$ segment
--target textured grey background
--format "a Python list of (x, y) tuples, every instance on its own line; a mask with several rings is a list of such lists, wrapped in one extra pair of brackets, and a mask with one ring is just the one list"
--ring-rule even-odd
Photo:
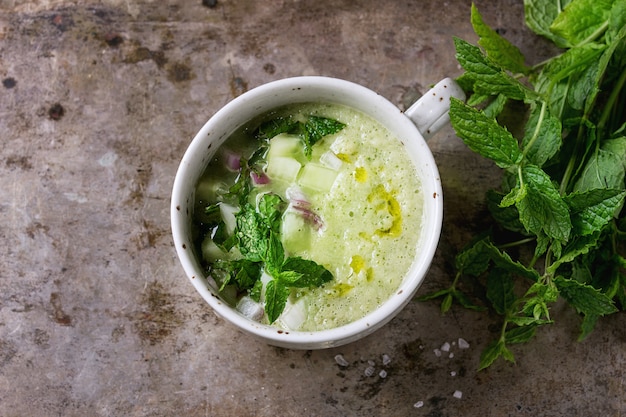
[[(384, 328), (360, 342), (325, 351), (293, 351), (266, 346), (226, 325), (202, 301), (184, 275), (175, 256), (169, 229), (169, 196), (177, 164), (195, 132), (218, 109), (241, 92), (271, 80), (303, 74), (327, 75), (352, 80), (377, 91), (404, 109), (439, 78), (461, 74), (454, 57), (452, 36), (475, 41), (469, 20), (469, 0), (434, 1), (314, 0), (219, 0), (213, 8), (210, 0), (166, 1), (143, 0), (25, 1), (0, 0), (0, 183), (0, 416), (618, 416), (626, 413), (623, 370), (626, 363), (626, 318), (621, 314), (605, 319), (585, 342), (577, 344), (578, 317), (560, 304), (551, 312), (559, 325), (541, 330), (531, 345), (514, 348), (517, 364), (498, 362), (487, 371), (476, 372), (480, 353), (498, 330), (497, 318), (455, 307), (442, 317), (437, 303), (412, 303)], [(456, 251), (487, 226), (482, 192), (498, 183), (498, 170), (467, 150), (448, 127), (430, 142), (444, 183), (445, 226), (435, 262), (420, 294), (447, 286), (453, 276), (452, 261)], [(519, 46), (532, 64), (551, 54), (546, 44), (524, 28), (522, 1), (480, 1), (476, 2), (486, 21)], [(467, 350), (453, 345), (450, 352), (438, 357), (434, 350), (461, 337), (471, 344)], [(340, 353), (350, 363), (341, 368), (333, 358)], [(373, 377), (364, 373), (372, 365), (376, 371)], [(383, 354), (392, 361), (383, 365)]]

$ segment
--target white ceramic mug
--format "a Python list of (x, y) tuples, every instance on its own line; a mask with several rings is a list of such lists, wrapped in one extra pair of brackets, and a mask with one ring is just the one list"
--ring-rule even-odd
[[(439, 240), (443, 217), (442, 189), (438, 169), (424, 138), (429, 137), (449, 121), (448, 114), (450, 97), (466, 98), (461, 88), (451, 79), (443, 79), (406, 111), (402, 112), (384, 97), (358, 84), (329, 77), (308, 76), (290, 78), (272, 82), (253, 89), (234, 99), (215, 114), (196, 135), (183, 157), (175, 178), (171, 202), (171, 225), (176, 252), (188, 278), (206, 302), (224, 319), (245, 332), (253, 335), (272, 345), (296, 349), (317, 349), (339, 346), (364, 337), (388, 322), (410, 301), (423, 281), (432, 261)], [(197, 182), (221, 144), (238, 128), (255, 117), (284, 105), (308, 102), (334, 103), (348, 106), (367, 114), (387, 128), (404, 146), (417, 171), (425, 199), (423, 225), (418, 242), (419, 249), (409, 271), (395, 293), (377, 309), (361, 319), (340, 327), (313, 332), (287, 331), (250, 320), (220, 299), (218, 289), (205, 277), (191, 238), (192, 216)]]

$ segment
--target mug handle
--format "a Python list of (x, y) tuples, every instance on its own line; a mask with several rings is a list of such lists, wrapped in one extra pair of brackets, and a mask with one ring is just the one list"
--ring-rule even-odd
[(417, 127), (424, 139), (428, 139), (450, 121), (449, 116), (450, 98), (453, 97), (463, 101), (466, 99), (466, 95), (460, 86), (452, 78), (444, 78), (426, 93), (416, 102), (407, 109), (404, 113)]

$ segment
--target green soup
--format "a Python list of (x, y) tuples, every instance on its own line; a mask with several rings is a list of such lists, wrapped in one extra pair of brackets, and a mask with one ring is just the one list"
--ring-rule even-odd
[[(236, 191), (251, 174), (246, 201), (255, 202), (268, 193), (279, 196), (281, 201), (279, 237), (286, 255), (313, 261), (331, 273), (333, 278), (318, 285), (289, 287), (283, 311), (271, 324), (289, 330), (313, 331), (333, 328), (360, 319), (380, 306), (396, 291), (409, 269), (416, 254), (422, 219), (424, 198), (416, 171), (401, 142), (379, 123), (357, 111), (344, 106), (312, 103), (281, 108), (255, 119), (232, 135), (218, 151), (198, 183), (194, 219), (197, 244), (209, 276), (216, 281), (224, 299), (252, 319), (268, 324), (268, 314), (262, 307), (268, 302), (267, 283), (273, 279), (265, 263), (248, 275), (243, 268), (244, 278), (259, 273), (258, 281), (245, 289), (231, 284), (242, 277), (236, 273), (226, 274), (218, 268), (220, 260), (236, 261), (247, 255), (231, 245), (239, 234), (237, 215), (242, 205)], [(325, 135), (313, 144), (306, 144), (306, 133), (283, 132), (269, 138), (258, 138), (259, 127), (273, 120), (306, 120), (312, 116), (338, 121), (344, 125), (338, 132)], [(250, 173), (240, 166), (242, 162), (255, 164)]]

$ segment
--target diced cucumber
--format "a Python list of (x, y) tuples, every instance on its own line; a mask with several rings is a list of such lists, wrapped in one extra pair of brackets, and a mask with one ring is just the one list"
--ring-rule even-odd
[(304, 188), (316, 191), (325, 192), (330, 190), (337, 176), (337, 172), (332, 169), (328, 168), (316, 163), (308, 163), (302, 170), (302, 172), (298, 180), (298, 184)]
[(301, 253), (310, 249), (311, 235), (311, 228), (307, 223), (303, 216), (296, 212), (292, 211), (288, 211), (284, 213), (281, 229), (282, 242), (285, 249), (288, 253)]
[(201, 245), (201, 250), (203, 259), (209, 262), (213, 262), (219, 259), (224, 259), (228, 258), (227, 253), (217, 246), (208, 234), (203, 241)]
[(281, 156), (274, 156), (269, 158), (266, 172), (270, 178), (291, 183), (295, 181), (301, 168), (301, 164), (295, 159), (291, 157)]
[(321, 155), (319, 159), (321, 164), (324, 166), (337, 171), (342, 167), (343, 161), (333, 152), (329, 150), (325, 152)]
[(196, 191), (196, 200), (200, 200), (205, 202), (216, 201), (218, 194), (223, 194), (228, 191), (228, 187), (225, 182), (206, 179), (201, 179), (198, 184)]
[(268, 158), (271, 158), (275, 156), (288, 156), (295, 157), (302, 153), (303, 145), (301, 139), (296, 135), (283, 134), (278, 135), (274, 137), (270, 140), (270, 146), (268, 154)]
[(283, 312), (279, 318), (279, 322), (285, 327), (292, 330), (297, 330), (307, 318), (307, 307), (303, 297), (294, 303), (292, 303), (289, 299)]
[(236, 225), (236, 220), (235, 215), (239, 210), (239, 208), (222, 202), (219, 206), (222, 219), (224, 221), (228, 235), (232, 235), (235, 229)]
[(259, 322), (263, 318), (264, 312), (263, 306), (259, 303), (255, 301), (249, 296), (243, 296), (236, 305), (236, 309), (246, 317), (255, 321)]

